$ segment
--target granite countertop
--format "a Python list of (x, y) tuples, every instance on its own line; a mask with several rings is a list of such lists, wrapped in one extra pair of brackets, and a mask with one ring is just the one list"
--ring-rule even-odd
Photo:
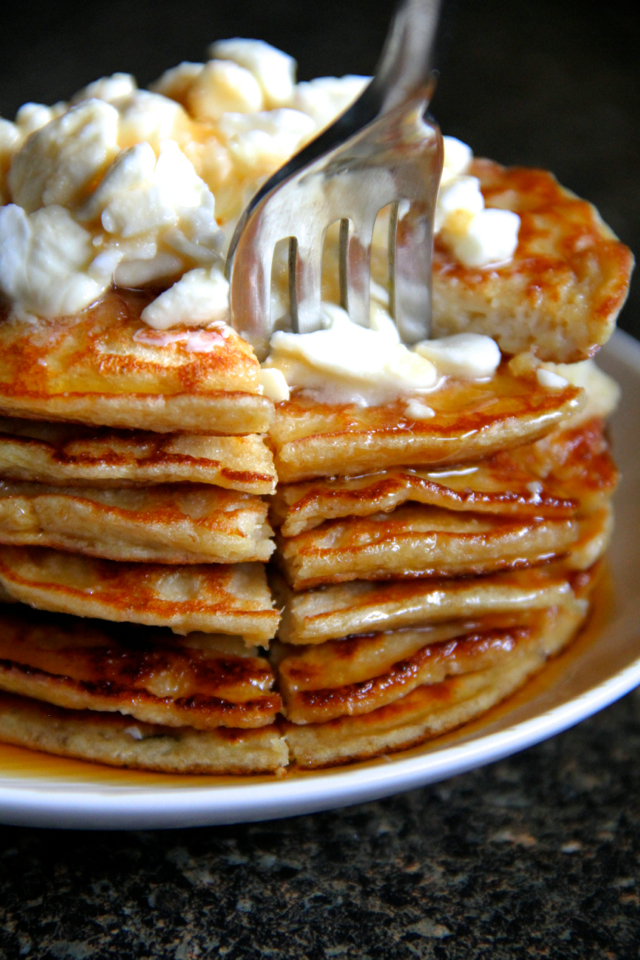
[(147, 833), (86, 833), (0, 828), (0, 900), (3, 916), (0, 957), (12, 960), (20, 956), (69, 960), (124, 958), (323, 960), (443, 958), (454, 960), (536, 957), (621, 960), (638, 956), (640, 941), (640, 692), (636, 692), (578, 727), (517, 756), (434, 786), (344, 810), (266, 823)]
[[(512, 758), (428, 788), (345, 810), (267, 823), (148, 833), (83, 833), (0, 827), (0, 958), (34, 957), (73, 960), (112, 958), (291, 958), (297, 960), (333, 958), (492, 958), (539, 957), (622, 960), (640, 955), (640, 693), (634, 693), (576, 728)], [(635, 4), (622, 0), (605, 5), (566, 0), (486, 0), (462, 5), (458, 29), (433, 110), (444, 128), (495, 159), (549, 167), (571, 188), (593, 200), (623, 240), (640, 249), (640, 59), (637, 55), (640, 27)], [(54, 5), (12, 3), (3, 18), (5, 48), (0, 66), (0, 112), (10, 117), (24, 99), (55, 101), (103, 73), (131, 69), (144, 84), (179, 59), (201, 59), (204, 45), (215, 36), (262, 36), (298, 55), (302, 75), (371, 71), (391, 7), (358, 0), (274, 0), (269, 4), (248, 0), (222, 6), (199, 0), (109, 0), (60, 0)], [(640, 336), (638, 283), (620, 324)]]

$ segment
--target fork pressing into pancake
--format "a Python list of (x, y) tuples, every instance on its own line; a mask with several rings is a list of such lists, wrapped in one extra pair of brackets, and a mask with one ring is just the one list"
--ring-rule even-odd
[(306, 333), (321, 327), (321, 269), (325, 235), (330, 224), (340, 221), (340, 301), (353, 322), (369, 327), (370, 271), (371, 241), (379, 210), (391, 206), (388, 247), (390, 310), (404, 342), (413, 343), (430, 336), (433, 225), (438, 188), (442, 167), (442, 139), (438, 126), (425, 116), (435, 85), (434, 52), (441, 0), (401, 0), (392, 21), (375, 77), (351, 107), (269, 179), (244, 211), (233, 236), (227, 260), (232, 325), (254, 348), (260, 360), (266, 357), (273, 327), (270, 306), (271, 271), (275, 246), (280, 240), (289, 240), (289, 320), (293, 332)]

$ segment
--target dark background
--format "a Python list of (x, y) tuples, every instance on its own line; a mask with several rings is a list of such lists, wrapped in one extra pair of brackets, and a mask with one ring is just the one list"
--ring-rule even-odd
[[(450, 50), (433, 107), (444, 131), (467, 141), (476, 152), (509, 164), (537, 165), (553, 170), (564, 185), (595, 203), (605, 219), (631, 248), (640, 251), (640, 17), (638, 0), (462, 0)], [(0, 64), (0, 114), (10, 118), (26, 99), (49, 103), (66, 98), (89, 81), (118, 70), (134, 73), (142, 86), (182, 59), (201, 61), (210, 40), (235, 35), (264, 38), (297, 57), (300, 78), (373, 72), (393, 4), (388, 0), (231, 0), (224, 4), (210, 0), (60, 0), (55, 4), (28, 2), (5, 4), (0, 25), (3, 49)], [(640, 336), (640, 281), (636, 281), (620, 325)]]
[[(346, 810), (270, 823), (167, 832), (96, 834), (0, 828), (0, 960), (28, 957), (61, 960), (149, 958), (255, 960), (387, 960), (508, 960), (524, 957), (621, 960), (640, 957), (640, 696), (637, 692), (571, 731), (512, 758), (436, 786)], [(433, 109), (444, 130), (470, 143), (476, 152), (506, 162), (551, 168), (565, 185), (593, 201), (621, 238), (640, 251), (640, 26), (637, 3), (566, 0), (469, 0), (463, 7)], [(233, 35), (264, 37), (297, 57), (301, 76), (372, 72), (392, 4), (358, 0), (231, 0), (224, 4), (199, 0), (60, 1), (56, 4), (13, 3), (0, 13), (0, 112), (10, 118), (25, 99), (54, 103), (99, 76), (120, 70), (134, 72), (142, 86), (182, 59), (201, 60), (210, 40)], [(622, 315), (622, 325), (640, 336), (640, 283)]]

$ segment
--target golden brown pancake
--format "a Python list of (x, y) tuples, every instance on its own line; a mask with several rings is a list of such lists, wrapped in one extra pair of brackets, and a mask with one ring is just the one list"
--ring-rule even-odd
[(295, 694), (341, 688), (387, 674), (395, 664), (430, 645), (437, 646), (471, 632), (496, 626), (496, 620), (502, 627), (508, 619), (508, 626), (515, 625), (531, 614), (527, 611), (508, 615), (486, 615), (475, 620), (451, 620), (440, 624), (352, 636), (320, 644), (304, 645), (291, 645), (276, 640), (269, 649), (269, 661), (276, 668), (279, 688), (289, 706)]
[(21, 605), (0, 607), (0, 689), (63, 707), (123, 713), (144, 722), (207, 729), (218, 727), (261, 727), (273, 722), (282, 702), (273, 689), (274, 675), (269, 662), (244, 646), (243, 640), (226, 638), (216, 650), (215, 641), (201, 644), (198, 635), (177, 645), (170, 632), (141, 627), (122, 629), (110, 624), (35, 611)]
[(274, 577), (272, 583), (276, 601), (284, 611), (277, 635), (286, 644), (316, 644), (353, 635), (438, 623), (450, 620), (475, 618), (494, 613), (507, 613), (553, 606), (571, 601), (575, 576), (568, 568), (567, 560), (541, 566), (474, 577), (383, 582), (355, 581), (302, 592), (292, 591), (281, 577)]
[(270, 430), (279, 482), (295, 482), (325, 476), (361, 475), (395, 466), (421, 466), (471, 461), (536, 440), (582, 407), (586, 401), (584, 392), (572, 386), (552, 390), (541, 387), (533, 374), (518, 377), (504, 363), (489, 381), (458, 381), (448, 378), (442, 387), (427, 395), (426, 401), (436, 415), (424, 420), (415, 420), (408, 416), (406, 401), (402, 400), (376, 407), (364, 407), (353, 404), (323, 404), (304, 393), (295, 393), (290, 401), (277, 404), (275, 420)]
[[(447, 679), (419, 685), (390, 702), (358, 716), (363, 691), (342, 686), (341, 695), (350, 699), (352, 716), (343, 715), (321, 723), (281, 723), (286, 745), (273, 723), (255, 730), (210, 728), (216, 710), (208, 696), (175, 699), (174, 675), (184, 684), (184, 658), (187, 668), (187, 683), (235, 693), (236, 701), (230, 709), (247, 718), (253, 702), (240, 700), (248, 674), (270, 687), (265, 661), (230, 645), (229, 638), (219, 638), (219, 650), (208, 650), (199, 638), (185, 638), (179, 647), (169, 642), (165, 632), (131, 628), (115, 640), (110, 625), (42, 615), (19, 608), (1, 615), (9, 662), (0, 657), (0, 687), (27, 688), (39, 696), (65, 701), (109, 701), (101, 710), (127, 711), (127, 717), (91, 710), (76, 710), (9, 693), (0, 693), (0, 740), (50, 752), (125, 766), (181, 772), (255, 772), (283, 767), (289, 756), (301, 766), (313, 767), (344, 762), (412, 745), (467, 721), (511, 693), (571, 638), (584, 618), (584, 606), (566, 604), (530, 618), (524, 629), (495, 627), (481, 635), (431, 643), (433, 650), (421, 658), (432, 661), (429, 670), (409, 656), (386, 672), (389, 688), (404, 675), (405, 686), (411, 686), (410, 676), (436, 678), (443, 668)], [(360, 658), (347, 655), (349, 680), (376, 652), (360, 650)], [(132, 715), (153, 713), (156, 708), (176, 726), (151, 724)], [(180, 709), (200, 721), (203, 730), (179, 724)], [(331, 701), (332, 692), (325, 687), (311, 707), (317, 712), (320, 700)], [(378, 700), (383, 683), (377, 682)]]
[(483, 512), (524, 517), (562, 518), (572, 516), (578, 510), (593, 510), (603, 505), (615, 488), (618, 474), (609, 452), (602, 421), (593, 420), (573, 430), (557, 430), (547, 438), (510, 451), (501, 452), (474, 464), (431, 469), (411, 468), (393, 468), (363, 477), (318, 479), (307, 483), (281, 484), (272, 501), (271, 517), (283, 536), (293, 536), (316, 527), (325, 520), (354, 516), (367, 516), (381, 511), (388, 512), (408, 501), (459, 511)]
[[(479, 671), (508, 660), (519, 645), (529, 643), (534, 633), (553, 618), (551, 610), (522, 611), (519, 615), (488, 615), (475, 622), (450, 622), (436, 626), (401, 630), (351, 638), (308, 647), (275, 646), (271, 659), (277, 667), (279, 688), (284, 700), (283, 714), (292, 722), (302, 724), (323, 722), (345, 715), (355, 716), (365, 714), (396, 700), (422, 685), (442, 683), (447, 677)], [(583, 615), (587, 608), (576, 606), (577, 613)]]
[(0, 695), (0, 741), (67, 757), (73, 757), (115, 766), (182, 774), (248, 774), (279, 771), (288, 761), (287, 745), (275, 725), (254, 729), (220, 728), (203, 731), (187, 727), (174, 727), (146, 724), (115, 714), (63, 709), (31, 699), (4, 693)]
[(16, 483), (0, 481), (0, 543), (49, 547), (115, 560), (177, 564), (210, 562), (229, 563), (268, 559), (274, 548), (271, 529), (266, 522), (267, 504), (258, 497), (209, 485), (184, 484), (152, 487), (147, 489), (99, 489), (88, 487), (57, 487), (34, 483)]
[(421, 685), (392, 702), (359, 716), (341, 716), (327, 722), (303, 725), (288, 722), (282, 727), (292, 759), (301, 767), (317, 767), (342, 763), (405, 748), (444, 733), (480, 715), (520, 687), (533, 674), (542, 668), (547, 657), (560, 651), (573, 637), (584, 619), (585, 613), (570, 607), (551, 608), (526, 637), (520, 638), (511, 651), (483, 668), (431, 684)]
[(273, 416), (273, 403), (261, 395), (259, 364), (250, 346), (232, 330), (175, 328), (168, 331), (155, 331), (140, 321), (140, 314), (153, 295), (113, 289), (94, 305), (77, 316), (38, 320), (37, 325), (25, 318), (0, 314), (0, 413), (36, 419), (74, 421), (90, 424), (164, 432), (183, 432), (231, 434), (264, 433)]
[(609, 545), (613, 531), (614, 523), (614, 516), (612, 506), (608, 503), (606, 506), (581, 518), (579, 536), (573, 545), (566, 559), (566, 564), (569, 569), (575, 571), (586, 571), (602, 557)]
[(276, 633), (280, 613), (273, 608), (263, 565), (259, 563), (225, 565), (211, 564), (172, 567), (157, 564), (125, 563), (79, 556), (46, 548), (2, 546), (0, 550), (0, 586), (3, 599), (22, 601), (40, 609), (100, 619), (170, 627), (175, 633), (186, 634), (194, 631), (215, 632), (243, 636), (249, 644), (258, 643), (266, 644)]
[(576, 519), (549, 520), (532, 518), (518, 518), (454, 512), (420, 505), (405, 504), (391, 513), (326, 522), (315, 529), (291, 538), (278, 538), (278, 559), (293, 589), (306, 589), (323, 584), (333, 584), (356, 579), (382, 580), (433, 576), (442, 577), (480, 574), (537, 564), (564, 555), (578, 538), (581, 527)]
[(561, 187), (549, 172), (522, 168), (507, 169), (489, 160), (474, 160), (470, 173), (479, 178), (487, 207), (505, 208), (518, 213), (521, 219), (517, 250), (512, 260), (500, 267), (468, 268), (459, 263), (440, 241), (436, 242), (433, 284), (434, 337), (469, 331), (485, 334), (495, 338), (504, 354), (513, 354), (529, 350), (543, 360), (570, 363), (592, 356), (613, 332), (616, 318), (626, 298), (633, 261), (632, 253), (604, 224), (593, 206)]
[(275, 491), (276, 475), (271, 452), (261, 436), (209, 436), (201, 434), (161, 434), (137, 431), (122, 431), (0, 417), (0, 476), (17, 481), (36, 481), (67, 486), (73, 484), (107, 487), (137, 486), (190, 481), (256, 494), (271, 494)]

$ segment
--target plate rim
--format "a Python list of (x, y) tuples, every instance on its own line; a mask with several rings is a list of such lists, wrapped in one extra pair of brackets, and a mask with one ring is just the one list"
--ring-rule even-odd
[[(391, 794), (437, 782), (502, 759), (564, 731), (624, 696), (640, 683), (640, 655), (621, 670), (592, 687), (554, 707), (498, 731), (407, 757), (401, 753), (374, 761), (257, 783), (251, 780), (230, 784), (184, 784), (125, 785), (70, 781), (0, 773), (0, 822), (13, 825), (81, 829), (152, 829), (211, 825), (276, 819), (315, 812), (383, 798)], [(618, 328), (607, 345), (607, 352), (640, 374), (640, 341)]]

